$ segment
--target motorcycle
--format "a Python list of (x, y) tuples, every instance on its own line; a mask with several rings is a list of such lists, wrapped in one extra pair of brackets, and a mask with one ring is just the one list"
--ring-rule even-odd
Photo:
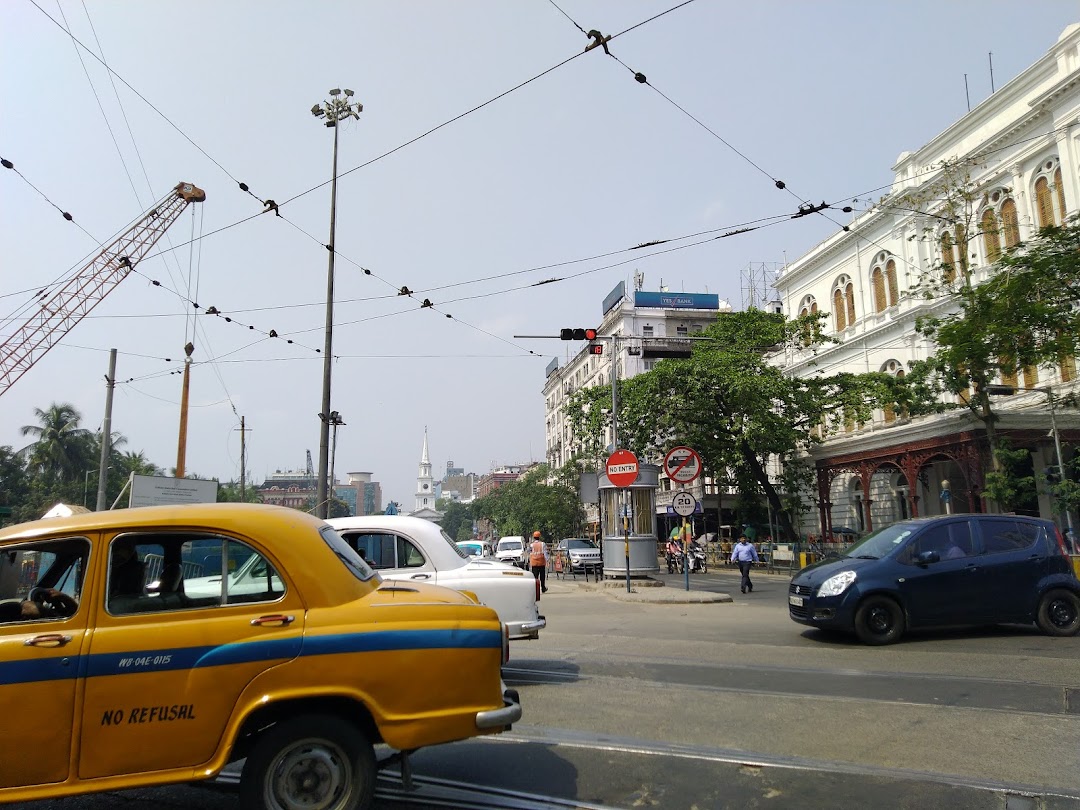
[(681, 551), (676, 551), (668, 550), (666, 554), (667, 571), (669, 574), (680, 573), (682, 572), (682, 559), (683, 555)]
[(698, 543), (692, 542), (688, 550), (686, 564), (690, 573), (699, 573), (703, 574), (707, 573), (707, 562), (705, 549)]

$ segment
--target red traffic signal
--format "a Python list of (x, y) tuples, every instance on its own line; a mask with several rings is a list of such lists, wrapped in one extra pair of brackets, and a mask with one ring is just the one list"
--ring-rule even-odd
[(591, 343), (588, 347), (588, 353), (592, 355), (599, 355), (603, 354), (603, 343)]
[(560, 330), (560, 340), (594, 340), (598, 332), (594, 329), (572, 328), (564, 328)]

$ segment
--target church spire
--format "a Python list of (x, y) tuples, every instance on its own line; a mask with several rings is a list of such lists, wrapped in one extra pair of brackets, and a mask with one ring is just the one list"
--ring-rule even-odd
[(417, 483), (414, 511), (427, 510), (434, 510), (435, 500), (435, 484), (432, 474), (429, 451), (427, 427), (425, 425), (422, 455), (418, 470)]

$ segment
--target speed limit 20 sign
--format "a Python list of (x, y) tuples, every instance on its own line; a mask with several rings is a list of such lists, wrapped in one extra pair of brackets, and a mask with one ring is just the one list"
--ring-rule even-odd
[(679, 446), (672, 449), (666, 454), (663, 465), (665, 473), (674, 483), (687, 484), (698, 478), (702, 472), (702, 461), (700, 455), (693, 449), (683, 446)]

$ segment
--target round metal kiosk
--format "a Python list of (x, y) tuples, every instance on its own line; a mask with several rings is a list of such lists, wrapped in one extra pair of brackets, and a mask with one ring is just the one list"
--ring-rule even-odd
[(638, 477), (630, 487), (614, 487), (606, 475), (599, 475), (599, 489), (602, 523), (603, 576), (608, 577), (626, 577), (627, 569), (623, 514), (623, 505), (629, 503), (629, 576), (644, 577), (659, 573), (660, 568), (657, 553), (657, 543), (655, 505), (660, 466), (652, 464), (640, 464)]

